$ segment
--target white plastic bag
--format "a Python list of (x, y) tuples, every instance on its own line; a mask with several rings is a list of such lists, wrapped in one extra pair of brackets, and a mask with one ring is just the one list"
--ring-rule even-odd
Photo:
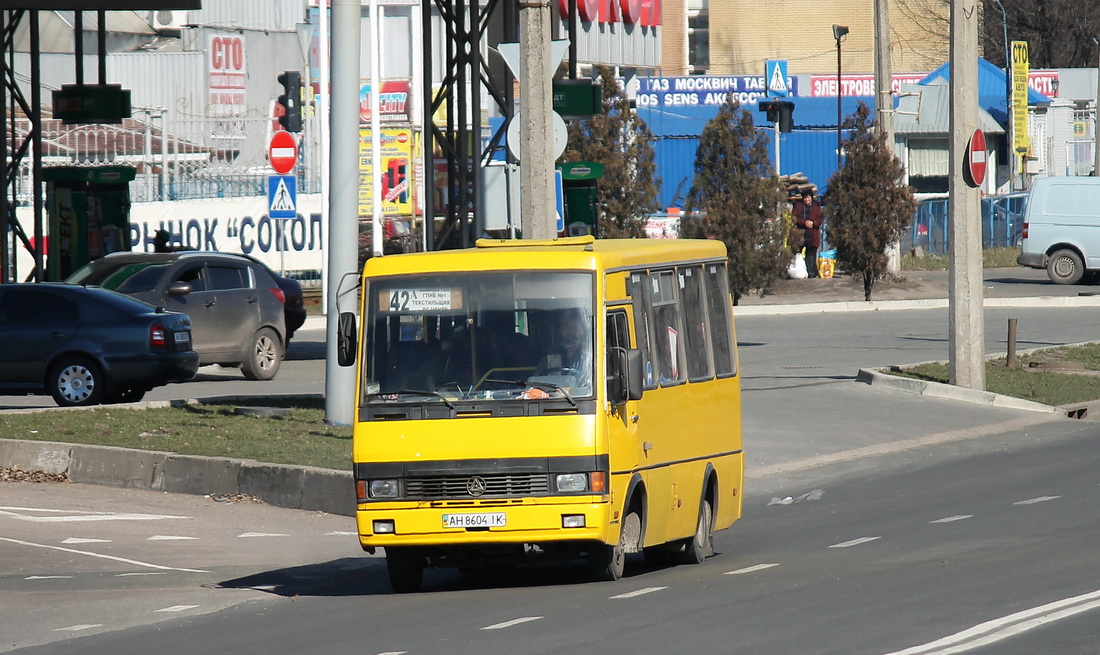
[(806, 279), (808, 276), (804, 257), (799, 254), (794, 257), (789, 265), (787, 270), (788, 276), (792, 279)]

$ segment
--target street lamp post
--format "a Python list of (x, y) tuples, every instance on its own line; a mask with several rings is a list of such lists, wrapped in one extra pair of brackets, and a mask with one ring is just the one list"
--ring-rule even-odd
[(841, 43), (842, 38), (849, 33), (849, 27), (835, 24), (832, 27), (837, 49), (837, 169), (841, 168), (842, 152), (841, 144), (842, 138), (842, 99), (843, 95), (842, 86), (842, 66)]
[(1002, 22), (1005, 52), (1006, 104), (1008, 118), (1007, 122), (1008, 128), (1006, 135), (1008, 142), (1006, 149), (1007, 154), (1009, 191), (1014, 191), (1015, 167), (1015, 150), (1013, 128), (1014, 123), (1013, 118), (1012, 78), (1011, 67), (1011, 45), (1008, 39), (1007, 30), (1007, 16), (1004, 6), (1000, 0), (994, 0), (1002, 13)]

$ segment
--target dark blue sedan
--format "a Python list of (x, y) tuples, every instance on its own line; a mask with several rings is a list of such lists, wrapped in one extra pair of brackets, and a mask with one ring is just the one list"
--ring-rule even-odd
[(199, 366), (199, 355), (192, 347), (191, 322), (187, 314), (164, 311), (125, 295), (104, 289), (65, 284), (0, 284), (0, 393), (50, 394), (60, 406), (83, 406), (117, 402), (137, 402), (150, 389), (170, 383), (186, 381), (194, 376)]

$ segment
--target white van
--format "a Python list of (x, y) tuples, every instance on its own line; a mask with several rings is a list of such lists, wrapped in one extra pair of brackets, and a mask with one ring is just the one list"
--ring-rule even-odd
[(1088, 274), (1100, 271), (1100, 177), (1050, 177), (1035, 180), (1031, 188), (1024, 217), (1021, 248), (1017, 263), (1032, 268), (1046, 268), (1050, 279), (1057, 284), (1077, 284)]

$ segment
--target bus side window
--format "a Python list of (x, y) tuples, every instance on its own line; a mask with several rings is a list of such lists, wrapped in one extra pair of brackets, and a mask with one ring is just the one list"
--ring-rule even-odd
[(654, 333), (653, 340), (656, 347), (657, 361), (656, 368), (659, 381), (665, 386), (682, 382), (685, 374), (681, 352), (683, 345), (682, 331), (680, 327), (673, 271), (661, 271), (650, 275), (651, 285), (651, 299), (653, 310), (653, 325)]
[(705, 274), (705, 286), (711, 342), (715, 372), (719, 376), (728, 376), (736, 373), (732, 355), (732, 332), (730, 318), (730, 307), (727, 272), (724, 265), (716, 264), (707, 264)]
[(631, 288), (636, 290), (634, 294), (634, 307), (637, 348), (641, 351), (644, 388), (651, 389), (656, 387), (656, 373), (654, 369), (649, 296), (649, 276), (646, 272), (632, 273), (631, 282)]
[(707, 380), (713, 377), (710, 366), (710, 343), (709, 345), (706, 305), (703, 300), (703, 269), (699, 266), (687, 266), (679, 269), (680, 285), (680, 303), (684, 319), (684, 353), (687, 359), (688, 379), (693, 382)]

